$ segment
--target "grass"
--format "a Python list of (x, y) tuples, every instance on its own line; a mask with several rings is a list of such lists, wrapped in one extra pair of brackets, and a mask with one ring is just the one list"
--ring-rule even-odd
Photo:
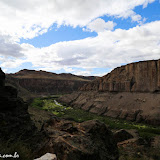
[(45, 98), (35, 98), (31, 105), (33, 107), (38, 107), (39, 109), (46, 110), (50, 112), (59, 117), (70, 119), (71, 119), (77, 122), (81, 122), (89, 120), (96, 119), (100, 121), (105, 123), (111, 129), (134, 129), (138, 130), (141, 137), (146, 139), (147, 140), (151, 139), (152, 138), (157, 135), (160, 135), (160, 127), (155, 127), (144, 124), (137, 123), (125, 121), (126, 120), (115, 119), (104, 116), (99, 116), (95, 114), (88, 112), (85, 111), (80, 109), (76, 109), (71, 107), (64, 106), (56, 102), (55, 99), (58, 97), (56, 96), (51, 96), (53, 97)]

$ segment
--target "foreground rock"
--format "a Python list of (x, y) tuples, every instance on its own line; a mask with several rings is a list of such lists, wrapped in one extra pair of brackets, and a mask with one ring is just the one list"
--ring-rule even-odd
[(117, 143), (120, 142), (130, 139), (134, 138), (133, 137), (130, 133), (123, 129), (119, 130), (114, 133), (114, 138)]
[(43, 152), (47, 152), (54, 153), (56, 154), (58, 159), (61, 160), (83, 160), (81, 159), (88, 160), (118, 160), (118, 150), (111, 131), (107, 129), (106, 125), (98, 121), (94, 120), (89, 121), (81, 123), (77, 123), (69, 121), (53, 118), (53, 119), (47, 122), (43, 127), (43, 129), (49, 139), (46, 143), (45, 141), (46, 147), (42, 148), (39, 152), (43, 154)]
[(39, 158), (33, 160), (57, 160), (56, 155), (55, 154), (47, 153), (46, 154)]
[(5, 75), (0, 69), (0, 140), (5, 139), (3, 140), (8, 140), (15, 139), (22, 136), (24, 140), (25, 139), (26, 139), (34, 134), (36, 129), (34, 125), (30, 119), (30, 117), (27, 110), (27, 104), (24, 103), (22, 99), (17, 97), (17, 90), (14, 88), (7, 86), (5, 86)]

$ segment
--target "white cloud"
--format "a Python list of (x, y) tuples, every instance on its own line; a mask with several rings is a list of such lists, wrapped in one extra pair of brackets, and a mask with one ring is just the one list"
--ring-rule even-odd
[[(87, 71), (74, 71), (73, 73), (76, 75), (91, 76), (91, 72), (86, 70)], [(93, 74), (92, 76), (94, 76)]]
[(1, 5), (0, 14), (0, 23), (1, 21), (0, 30), (0, 34), (12, 36), (17, 41), (21, 38), (32, 38), (41, 34), (45, 33), (52, 24), (55, 23), (59, 26), (62, 25), (69, 25), (74, 27), (79, 26), (83, 27), (90, 23), (93, 20), (101, 16), (107, 15), (108, 16), (122, 17), (123, 18), (132, 17), (132, 20), (140, 20), (140, 15), (138, 15), (132, 10), (137, 6), (143, 5), (145, 7), (150, 3), (156, 0), (137, 0), (139, 1), (131, 0), (113, 0), (115, 1), (107, 0), (76, 0), (77, 1), (71, 0), (30, 0), (25, 1), (19, 0), (0, 0), (0, 7)]
[[(33, 66), (45, 70), (49, 69), (53, 71), (65, 68), (71, 71), (72, 73), (89, 75), (93, 71), (90, 69), (97, 68), (113, 68), (121, 65), (122, 64), (143, 60), (160, 59), (160, 33), (159, 31), (160, 21), (156, 21), (154, 22), (148, 23), (141, 26), (137, 26), (128, 30), (118, 29), (114, 31), (108, 31), (100, 32), (97, 37), (73, 41), (61, 42), (52, 45), (48, 47), (40, 48), (36, 48), (31, 45), (27, 44), (22, 44), (21, 46), (23, 49), (23, 54), (27, 57), (24, 62), (32, 62)], [(83, 68), (85, 71), (76, 71), (73, 67), (79, 68)]]
[[(114, 31), (108, 31), (100, 32), (97, 37), (92, 38), (88, 38), (80, 40), (61, 42), (52, 45), (48, 47), (40, 48), (35, 48), (34, 46), (27, 44), (22, 44), (18, 46), (22, 49), (18, 50), (16, 55), (23, 53), (23, 57), (18, 59), (10, 56), (6, 59), (4, 54), (1, 54), (0, 61), (2, 62), (1, 66), (5, 68), (14, 68), (19, 66), (25, 62), (32, 62), (33, 66), (40, 69), (53, 71), (63, 69), (65, 69), (77, 74), (82, 71), (77, 71), (72, 67), (81, 68), (85, 69), (83, 73), (86, 75), (93, 71), (89, 69), (98, 68), (113, 68), (125, 63), (128, 63), (141, 60), (160, 59), (160, 33), (159, 31), (160, 21), (156, 21), (154, 22), (148, 23), (141, 26), (137, 26), (128, 30), (118, 29)], [(6, 42), (6, 46), (10, 45), (10, 41)]]
[(18, 67), (26, 61), (19, 59), (9, 59), (6, 61), (5, 59), (1, 65), (1, 67), (3, 67), (7, 69), (10, 68), (14, 68)]
[(86, 31), (90, 31), (93, 32), (94, 31), (98, 33), (99, 32), (104, 32), (106, 30), (113, 30), (116, 25), (117, 24), (112, 21), (105, 22), (103, 19), (99, 18), (97, 18), (97, 19), (91, 22), (87, 25), (87, 27)]
[[(12, 1), (8, 0), (0, 0), (1, 9), (0, 10), (0, 57), (1, 65), (4, 69), (11, 68), (15, 68), (26, 62), (30, 62), (34, 65), (32, 66), (40, 69), (53, 71), (63, 69), (72, 73), (89, 75), (92, 71), (91, 68), (113, 68), (125, 63), (142, 60), (156, 59), (160, 58), (160, 33), (159, 31), (160, 21), (157, 21), (143, 25), (145, 19), (133, 11), (135, 7), (142, 5), (144, 9), (148, 4), (153, 2), (156, 0), (116, 0), (112, 1), (108, 0), (91, 0), (93, 1), (85, 0), (75, 0), (77, 1), (69, 0), (44, 0), (29, 0), (25, 1), (17, 0)], [(93, 38), (88, 38), (74, 41), (60, 42), (47, 47), (39, 48), (35, 48), (34, 46), (27, 44), (19, 44), (17, 43), (20, 38), (32, 38), (48, 31), (49, 27), (51, 27), (54, 22), (59, 26), (62, 25), (69, 25), (73, 27), (79, 26), (88, 30), (98, 32), (98, 36)], [(115, 23), (111, 21), (106, 22), (99, 17), (104, 15), (124, 18), (130, 17), (132, 21), (136, 21), (143, 26), (139, 26), (126, 30), (118, 29), (112, 31), (115, 25)], [(83, 68), (83, 71), (77, 71), (72, 67)]]
[(10, 36), (2, 35), (0, 35), (0, 56), (9, 57), (7, 56), (18, 57), (16, 58), (21, 57), (23, 56), (22, 52), (23, 50), (19, 43), (14, 42)]
[(137, 22), (141, 20), (142, 17), (141, 16), (137, 14), (138, 15), (132, 15), (131, 17), (132, 21), (137, 21)]

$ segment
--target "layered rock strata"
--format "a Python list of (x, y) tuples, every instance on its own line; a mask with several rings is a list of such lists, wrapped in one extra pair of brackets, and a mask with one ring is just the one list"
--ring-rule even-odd
[(112, 91), (119, 92), (155, 92), (160, 91), (160, 60), (152, 60), (150, 61), (144, 61), (135, 63), (127, 64), (127, 65), (116, 68), (108, 74), (88, 84), (84, 85), (81, 89), (83, 91), (88, 91), (92, 90), (99, 91), (105, 91), (114, 92)]
[(88, 77), (72, 75), (73, 74), (57, 74), (49, 72), (41, 71), (29, 70), (25, 69), (13, 74), (9, 74), (6, 76), (6, 80), (7, 84), (13, 86), (19, 90), (19, 96), (25, 97), (28, 95), (32, 96), (33, 97), (37, 95), (50, 95), (63, 94), (70, 93), (74, 91), (76, 91), (85, 84), (95, 79), (97, 77), (92, 76)]

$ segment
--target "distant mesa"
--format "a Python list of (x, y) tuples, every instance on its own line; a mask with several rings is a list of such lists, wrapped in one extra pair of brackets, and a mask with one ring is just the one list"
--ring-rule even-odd
[(43, 71), (41, 70), (39, 71), (24, 69), (14, 74), (7, 74), (6, 77), (6, 81), (7, 85), (13, 86), (13, 87), (17, 88), (19, 92), (19, 96), (23, 97), (24, 99), (28, 99), (28, 98), (37, 96), (61, 94), (71, 93), (74, 91), (76, 91), (85, 84), (91, 81), (96, 79), (98, 77), (90, 76), (79, 76), (71, 74), (65, 73), (59, 74)]

